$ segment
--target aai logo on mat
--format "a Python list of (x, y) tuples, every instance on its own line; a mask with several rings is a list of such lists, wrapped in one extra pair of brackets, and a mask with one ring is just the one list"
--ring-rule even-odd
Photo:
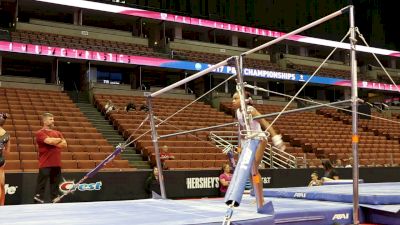
[(295, 195), (292, 197), (297, 198), (306, 198), (306, 193), (301, 192), (297, 192), (293, 194)]
[(336, 220), (349, 219), (349, 213), (343, 213), (341, 214), (335, 214), (332, 219), (332, 220)]

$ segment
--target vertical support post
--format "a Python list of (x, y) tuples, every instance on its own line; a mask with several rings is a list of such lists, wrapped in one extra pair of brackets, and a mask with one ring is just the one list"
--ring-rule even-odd
[(56, 69), (55, 73), (56, 79), (56, 84), (59, 85), (60, 84), (59, 73), (59, 60), (57, 57), (56, 62), (56, 68), (54, 69)]
[(2, 55), (0, 55), (0, 75), (2, 75), (2, 59), (3, 59)]
[(142, 90), (142, 68), (143, 67), (139, 66), (139, 83), (140, 87), (139, 85), (140, 90)]
[[(185, 91), (185, 93), (188, 94), (189, 93), (188, 88), (187, 82), (186, 81), (184, 85)], [(185, 70), (184, 75), (185, 75), (184, 78), (187, 78), (187, 73)]]
[(353, 4), (350, 8), (350, 52), (351, 74), (351, 89), (352, 121), (352, 142), (353, 164), (352, 170), (353, 176), (353, 224), (359, 224), (359, 171), (358, 148), (359, 137), (358, 134), (358, 113), (357, 115), (358, 107), (358, 97), (357, 74), (356, 47), (355, 31), (354, 8)]
[[(90, 91), (93, 86), (94, 80), (91, 75), (91, 63), (89, 60), (87, 64), (88, 66), (87, 74), (88, 80), (88, 91)], [(97, 78), (96, 76), (96, 80), (97, 82)], [(90, 100), (91, 102), (91, 99)]]
[[(247, 105), (245, 101), (245, 90), (244, 86), (242, 73), (243, 63), (243, 56), (241, 55), (242, 56), (232, 58), (234, 59), (234, 61), (237, 77), (237, 85), (236, 89), (240, 95), (240, 102), (242, 114), (244, 118), (243, 117), (243, 121), (245, 122), (245, 128), (247, 132), (250, 131), (250, 120), (249, 116), (247, 112)], [(246, 135), (249, 135), (249, 133), (246, 133)]]
[(163, 34), (164, 44), (163, 48), (166, 48), (167, 44), (166, 31), (166, 27), (165, 23), (167, 22), (163, 21), (162, 25), (163, 23)]
[(273, 153), (272, 146), (269, 150), (270, 156), (269, 161), (270, 159), (270, 168), (273, 169), (274, 168), (273, 163), (274, 163), (273, 160)]
[(152, 97), (148, 96), (147, 100), (147, 104), (149, 109), (149, 117), (150, 125), (152, 132), (152, 140), (155, 151), (156, 158), (156, 162), (159, 173), (159, 181), (160, 185), (161, 197), (166, 200), (166, 194), (163, 176), (163, 171), (160, 156), (160, 154), (158, 142), (158, 137), (157, 133), (154, 119), (154, 115), (152, 103)]
[(15, 28), (16, 26), (16, 22), (18, 22), (19, 18), (18, 19), (19, 15), (19, 0), (16, 0), (15, 9), (15, 13), (13, 22), (13, 26), (11, 26)]

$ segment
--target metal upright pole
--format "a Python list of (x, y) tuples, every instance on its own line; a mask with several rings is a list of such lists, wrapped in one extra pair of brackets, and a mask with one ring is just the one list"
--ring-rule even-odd
[[(240, 96), (240, 101), (241, 109), (240, 109), (244, 118), (243, 119), (243, 120), (245, 124), (245, 128), (247, 132), (251, 132), (250, 125), (250, 120), (249, 116), (247, 112), (247, 105), (245, 99), (245, 86), (244, 84), (242, 71), (243, 67), (243, 57), (241, 54), (241, 56), (233, 58), (237, 76), (237, 91), (239, 92)], [(250, 133), (246, 133), (247, 136)]]
[(354, 10), (354, 6), (350, 6), (350, 47), (351, 79), (352, 113), (352, 144), (353, 162), (353, 166), (352, 170), (353, 174), (353, 224), (359, 224), (359, 172), (358, 149), (358, 144), (359, 140), (358, 131), (358, 100), (357, 77), (357, 70), (356, 51), (355, 47), (356, 47), (355, 31)]
[(166, 194), (163, 176), (163, 171), (160, 157), (160, 153), (159, 149), (157, 133), (155, 124), (153, 108), (152, 103), (152, 97), (150, 96), (149, 95), (147, 99), (147, 103), (149, 110), (149, 117), (150, 125), (152, 132), (152, 141), (154, 146), (156, 158), (156, 162), (159, 173), (159, 181), (160, 185), (161, 195), (163, 199), (166, 199)]

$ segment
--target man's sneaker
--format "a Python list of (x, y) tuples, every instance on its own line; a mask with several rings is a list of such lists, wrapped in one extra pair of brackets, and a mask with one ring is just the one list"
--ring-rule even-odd
[(34, 201), (34, 203), (39, 204), (40, 202), (40, 204), (45, 202), (41, 199), (40, 200), (40, 195), (35, 195), (33, 199)]

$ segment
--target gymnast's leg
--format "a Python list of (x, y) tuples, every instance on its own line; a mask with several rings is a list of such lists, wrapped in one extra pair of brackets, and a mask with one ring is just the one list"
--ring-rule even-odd
[(255, 159), (253, 163), (251, 174), (252, 174), (252, 182), (256, 199), (257, 204), (257, 208), (259, 209), (264, 205), (263, 186), (262, 178), (259, 172), (258, 167), (262, 160), (267, 142), (265, 139), (262, 139), (259, 144), (256, 152)]

